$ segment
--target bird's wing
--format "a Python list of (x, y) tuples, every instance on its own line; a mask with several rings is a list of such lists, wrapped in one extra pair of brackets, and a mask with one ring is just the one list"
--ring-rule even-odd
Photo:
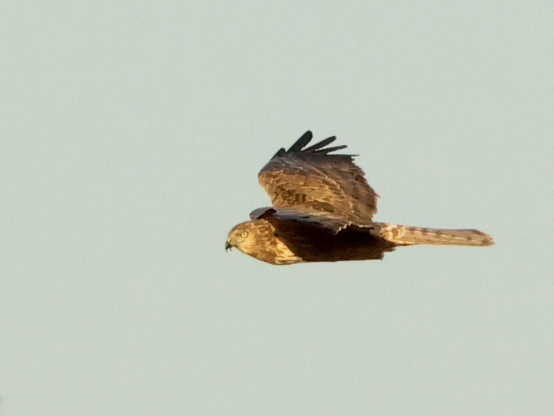
[(372, 223), (372, 217), (377, 211), (377, 195), (365, 180), (364, 173), (353, 161), (354, 155), (330, 154), (347, 146), (326, 147), (337, 138), (330, 137), (306, 148), (313, 136), (309, 130), (287, 150), (281, 148), (262, 169), (258, 176), (260, 183), (269, 195), (273, 206), (280, 214), (305, 217), (320, 223), (325, 223), (336, 232), (350, 225), (369, 227)]
[(265, 219), (269, 220), (274, 218), (279, 221), (297, 222), (308, 226), (327, 230), (335, 233), (344, 228), (345, 228), (344, 221), (328, 217), (325, 213), (319, 212), (310, 213), (304, 212), (294, 209), (289, 209), (285, 208), (276, 210), (271, 207), (266, 207), (262, 208), (257, 208), (250, 213), (250, 220), (261, 219)]

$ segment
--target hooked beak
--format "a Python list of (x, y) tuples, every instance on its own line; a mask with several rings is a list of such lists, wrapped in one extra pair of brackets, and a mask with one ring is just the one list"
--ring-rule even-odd
[(226, 241), (225, 246), (225, 251), (229, 251), (227, 250), (232, 249), (233, 246), (228, 242), (230, 241)]

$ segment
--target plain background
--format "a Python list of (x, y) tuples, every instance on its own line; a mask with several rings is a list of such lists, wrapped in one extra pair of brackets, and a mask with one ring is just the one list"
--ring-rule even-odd
[[(416, 2), (211, 2), (207, 1), (159, 2), (3, 2), (0, 8), (0, 175), (0, 412), (1, 416), (142, 415), (554, 415), (554, 265), (553, 256), (554, 151), (554, 3), (550, 1), (487, 1), (449, 2), (428, 0)], [(377, 220), (433, 227), (481, 229), (494, 235), (497, 245), (491, 248), (413, 247), (388, 254), (384, 261), (327, 263), (277, 267), (258, 262), (238, 252), (224, 253), (227, 231), (269, 200), (257, 183), (256, 173), (281, 146), (288, 146), (309, 128), (319, 140), (333, 134), (354, 153), (381, 198)]]

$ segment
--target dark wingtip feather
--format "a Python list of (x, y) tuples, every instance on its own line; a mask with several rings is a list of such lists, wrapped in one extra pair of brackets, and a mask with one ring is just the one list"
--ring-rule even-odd
[[(325, 139), (315, 144), (310, 147), (304, 149), (305, 146), (310, 142), (313, 137), (312, 131), (306, 131), (285, 153), (284, 149), (280, 149), (274, 157), (278, 157), (282, 156), (286, 153), (304, 153), (321, 154), (326, 155), (332, 152), (340, 150), (347, 148), (347, 145), (342, 145), (326, 148), (324, 147), (328, 145), (336, 140), (336, 136), (332, 136)], [(339, 154), (338, 156), (345, 156), (352, 157), (356, 155), (343, 155)]]
[(304, 151), (309, 152), (313, 152), (325, 146), (326, 146), (336, 140), (336, 136), (332, 136), (317, 143), (306, 149), (304, 149)]
[(311, 140), (313, 136), (312, 131), (308, 131), (302, 135), (288, 150), (287, 152), (294, 152), (301, 151), (303, 147), (305, 147)]
[(283, 148), (279, 149), (276, 153), (272, 158), (272, 159), (275, 158), (283, 156), (286, 152), (287, 151)]
[(340, 146), (336, 146), (319, 150), (318, 149), (317, 153), (321, 153), (328, 154), (328, 153), (340, 150), (347, 148), (347, 145), (338, 145)]

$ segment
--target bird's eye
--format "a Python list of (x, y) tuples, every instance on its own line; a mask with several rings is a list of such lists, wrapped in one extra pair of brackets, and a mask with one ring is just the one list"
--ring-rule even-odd
[(241, 235), (242, 238), (244, 238), (248, 236), (248, 232), (242, 232)]

